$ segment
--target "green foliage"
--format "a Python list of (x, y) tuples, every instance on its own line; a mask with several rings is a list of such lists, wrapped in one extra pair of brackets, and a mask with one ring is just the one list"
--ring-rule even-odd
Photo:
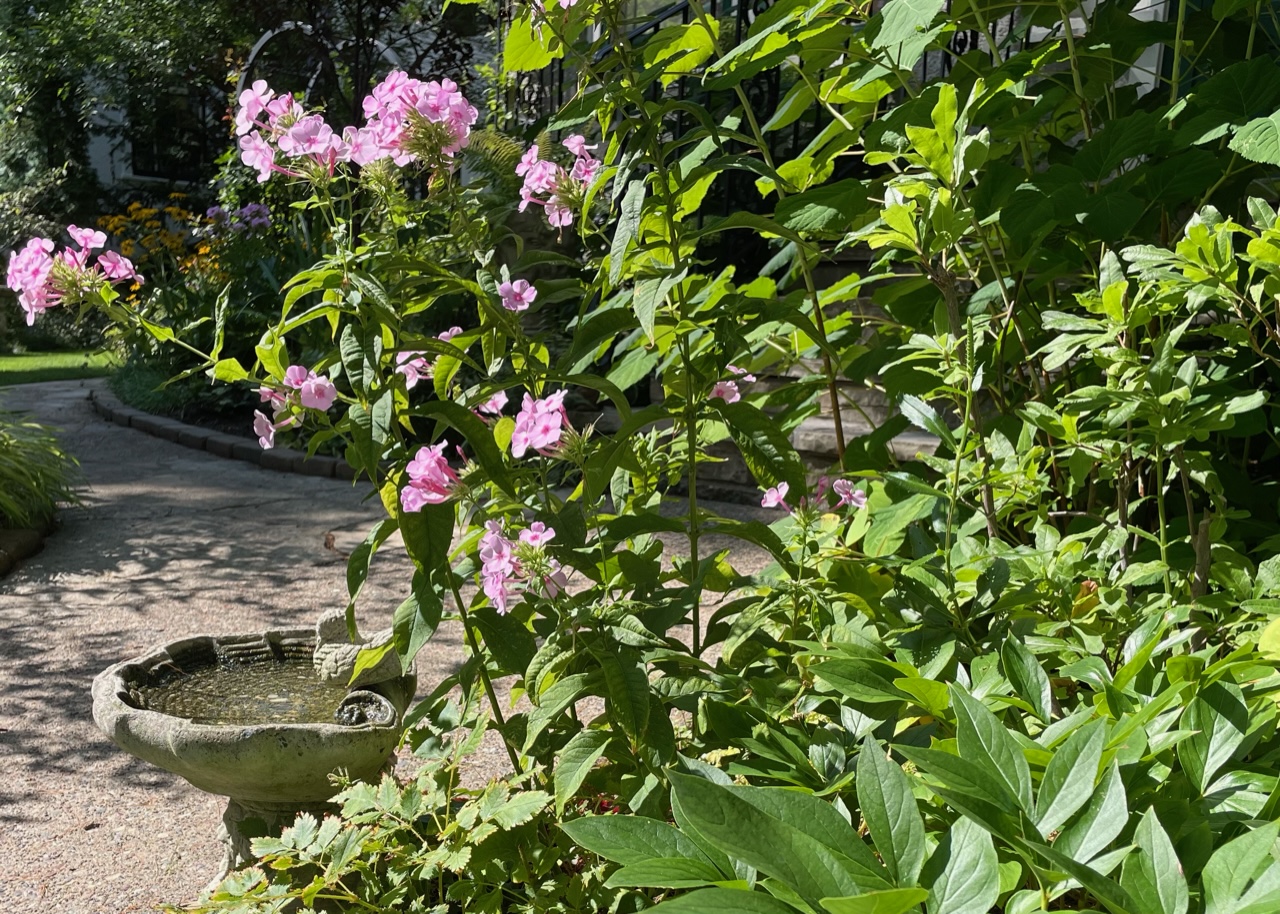
[(75, 459), (62, 450), (51, 431), (40, 425), (25, 421), (15, 413), (0, 413), (0, 528), (39, 528), (51, 522), (59, 504), (74, 504), (79, 501), (76, 488), (79, 483), (78, 465)]
[[(433, 753), (471, 716), (447, 711), (448, 690), (488, 702), (516, 778), (462, 808), (409, 833), (401, 805), (427, 788), (351, 787), (342, 823), (296, 831), (259, 849), (291, 874), (287, 885), (256, 874), (224, 885), (226, 905), (317, 886), (380, 906), (387, 886), (438, 877), (412, 897), (462, 910), (533, 910), (567, 885), (581, 909), (909, 914), (1104, 910), (1119, 914), (1259, 914), (1277, 904), (1277, 690), (1276, 447), (1272, 395), (1280, 359), (1280, 220), (1259, 190), (1272, 178), (1269, 122), (1280, 92), (1260, 10), (1233, 4), (1177, 9), (1174, 23), (1143, 22), (1125, 2), (1023, 6), (1006, 35), (1001, 7), (893, 0), (875, 11), (836, 0), (776, 2), (740, 38), (693, 1), (688, 19), (639, 44), (617, 4), (584, 2), (520, 15), (505, 51), (508, 70), (533, 70), (561, 57), (577, 71), (579, 94), (552, 122), (598, 137), (602, 167), (591, 183), (563, 187), (574, 231), (516, 233), (511, 176), (467, 186), (455, 170), (425, 167), (423, 199), (410, 200), (390, 166), (314, 177), (296, 209), (333, 220), (333, 244), (294, 276), (251, 353), (226, 354), (220, 332), (197, 357), (215, 378), (282, 389), (287, 366), (303, 362), (339, 385), (338, 411), (291, 411), (373, 482), (389, 515), (351, 559), (352, 611), (373, 554), (398, 529), (416, 572), (397, 617), (396, 648), (407, 662), (444, 617), (460, 620), (469, 652), (463, 668), (415, 711), (410, 743)], [(473, 414), (499, 392), (543, 400), (563, 390), (594, 406), (596, 425), (571, 422), (552, 449), (519, 444), (515, 419)], [(770, 520), (718, 517), (705, 499), (703, 466), (731, 451), (777, 508)], [(826, 401), (837, 405), (839, 501), (813, 481), (792, 436)], [(465, 441), (466, 463), (424, 507), (404, 498), (424, 444)], [(876, 388), (893, 406), (879, 426), (839, 406), (850, 383)], [(529, 826), (544, 871), (489, 852), (498, 835)], [(750, 209), (719, 214), (709, 195), (745, 176), (760, 194)], [(191, 333), (106, 300), (112, 316), (163, 340)], [(1171, 68), (1142, 91), (1132, 69), (1150, 48), (1167, 48)], [(775, 67), (783, 90), (774, 111), (755, 110), (752, 79)], [(936, 438), (936, 449), (906, 461), (890, 445), (911, 425)], [(502, 284), (531, 276), (540, 291), (528, 313), (510, 310)], [(518, 150), (490, 134), (476, 144), (496, 176)], [(934, 79), (955, 31), (977, 32), (982, 41)], [(773, 564), (753, 575), (735, 568), (734, 543), (762, 548)], [(816, 102), (826, 125), (802, 145), (789, 128)], [(575, 846), (617, 864), (576, 883)], [(572, 310), (573, 342), (556, 346), (549, 307)], [(409, 386), (403, 355), (431, 359), (432, 383)], [(535, 818), (512, 826), (477, 812), (511, 803)], [(859, 257), (867, 273), (822, 280), (845, 253)], [(527, 703), (501, 707), (491, 684), (500, 677)], [(648, 377), (662, 397), (638, 403), (627, 392)], [(752, 253), (724, 266), (714, 256), (739, 244)], [(461, 332), (442, 340), (433, 331), (460, 313)], [(541, 136), (542, 158), (564, 164), (554, 141)], [(475, 879), (452, 881), (472, 860)]]

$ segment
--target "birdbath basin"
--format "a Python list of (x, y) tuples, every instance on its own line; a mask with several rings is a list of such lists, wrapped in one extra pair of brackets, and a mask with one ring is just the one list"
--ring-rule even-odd
[(114, 665), (96, 676), (92, 687), (94, 721), (118, 746), (135, 756), (183, 777), (196, 788), (229, 798), (221, 832), (226, 850), (223, 868), (215, 882), (252, 857), (246, 832), (283, 829), (302, 811), (323, 813), (336, 790), (329, 777), (339, 771), (357, 780), (376, 780), (398, 743), (403, 727), (403, 714), (414, 694), (415, 676), (403, 674), (351, 690), (344, 679), (323, 679), (312, 664), (318, 640), (314, 631), (304, 629), (231, 636), (193, 636), (159, 646), (144, 655)]

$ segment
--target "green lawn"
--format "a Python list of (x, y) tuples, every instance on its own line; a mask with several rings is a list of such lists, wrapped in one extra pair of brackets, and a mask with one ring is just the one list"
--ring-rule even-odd
[(93, 352), (53, 352), (49, 353), (29, 353), (18, 355), (0, 355), (0, 387), (34, 382), (99, 377), (109, 374), (115, 363), (115, 357), (109, 353)]

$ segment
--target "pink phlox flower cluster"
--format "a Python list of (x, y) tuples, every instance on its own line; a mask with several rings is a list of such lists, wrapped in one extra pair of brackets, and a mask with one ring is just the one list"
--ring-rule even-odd
[[(538, 15), (545, 16), (545, 0), (531, 0), (531, 3)], [(566, 10), (577, 4), (578, 0), (555, 0), (562, 9)]]
[(512, 456), (518, 459), (523, 457), (527, 451), (532, 450), (546, 456), (551, 456), (551, 451), (560, 441), (563, 433), (569, 426), (568, 416), (563, 404), (566, 392), (561, 390), (543, 399), (535, 399), (528, 393), (524, 395), (521, 411), (517, 414), (511, 441)]
[(572, 224), (574, 212), (568, 202), (595, 179), (602, 163), (589, 153), (597, 146), (586, 144), (585, 138), (580, 135), (572, 135), (562, 143), (575, 157), (575, 162), (569, 170), (552, 161), (539, 158), (541, 152), (535, 143), (522, 157), (516, 169), (516, 174), (525, 178), (521, 189), (519, 211), (523, 212), (531, 202), (543, 206), (551, 226), (566, 227)]
[[(32, 238), (19, 250), (11, 252), (6, 274), (6, 286), (18, 294), (19, 305), (26, 313), (26, 324), (32, 325), (37, 314), (60, 304), (69, 293), (76, 293), (100, 284), (103, 280), (114, 282), (129, 280), (142, 284), (143, 278), (128, 259), (111, 250), (98, 255), (95, 265), (88, 264), (91, 252), (102, 248), (107, 241), (104, 232), (70, 225), (67, 231), (77, 246), (75, 250), (67, 248), (55, 254), (55, 242), (46, 238)], [(71, 276), (62, 271), (64, 267), (71, 272)], [(55, 263), (63, 265), (56, 272)]]
[(517, 312), (527, 310), (537, 296), (537, 289), (525, 279), (518, 279), (513, 281), (504, 282), (499, 285), (499, 293), (503, 307), (510, 311)]
[(854, 483), (847, 479), (839, 479), (834, 482), (832, 489), (839, 499), (836, 504), (836, 508), (851, 506), (858, 509), (864, 507), (867, 501), (867, 495), (865, 491), (854, 488)]
[[(553, 558), (539, 554), (555, 537), (555, 530), (541, 522), (535, 522), (519, 533), (516, 542), (508, 538), (499, 520), (486, 521), (486, 531), (481, 538), (479, 548), (482, 588), (496, 611), (501, 614), (506, 614), (514, 597), (529, 580), (532, 574), (542, 573), (541, 582), (548, 596), (554, 598), (567, 588), (567, 577), (560, 562)], [(526, 562), (522, 562), (519, 553), (523, 551)]]
[(444, 455), (445, 441), (436, 445), (422, 447), (405, 469), (410, 481), (401, 491), (401, 505), (406, 512), (419, 512), (425, 505), (443, 503), (455, 494), (459, 481), (457, 474), (451, 469)]
[(305, 366), (291, 365), (285, 372), (284, 382), (286, 386), (298, 391), (298, 396), (302, 406), (323, 411), (328, 410), (336, 400), (337, 390), (334, 384), (326, 377), (309, 370)]
[(791, 510), (785, 499), (789, 489), (789, 484), (783, 481), (770, 488), (766, 489), (761, 501), (761, 506), (766, 508), (779, 507), (789, 510)]
[(415, 156), (403, 147), (414, 111), (430, 123), (446, 124), (448, 137), (441, 152), (450, 157), (468, 145), (472, 127), (479, 115), (450, 79), (426, 82), (411, 78), (401, 71), (394, 71), (362, 101), (366, 122), (364, 127), (347, 126), (339, 136), (320, 114), (308, 115), (289, 94), (276, 96), (263, 79), (241, 93), (235, 119), (242, 161), (258, 171), (258, 182), (265, 182), (274, 171), (297, 177), (297, 173), (276, 163), (277, 152), (289, 158), (309, 157), (333, 173), (338, 162), (349, 162), (363, 166), (387, 157), (400, 167), (414, 160)]

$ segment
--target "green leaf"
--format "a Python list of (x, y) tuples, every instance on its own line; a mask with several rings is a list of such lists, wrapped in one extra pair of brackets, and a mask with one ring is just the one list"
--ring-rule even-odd
[(1249, 729), (1249, 712), (1239, 687), (1227, 681), (1219, 680), (1202, 689), (1191, 701), (1182, 717), (1180, 728), (1199, 732), (1178, 745), (1178, 757), (1189, 777), (1203, 795), (1215, 774), (1232, 756), (1237, 748), (1242, 744)]
[(604, 675), (607, 709), (611, 719), (634, 744), (643, 734), (648, 724), (650, 699), (648, 677), (643, 663), (635, 652), (624, 648), (619, 648), (616, 652), (602, 651), (595, 653)]
[(859, 805), (878, 852), (894, 882), (902, 886), (914, 886), (924, 862), (925, 850), (924, 825), (911, 788), (911, 784), (901, 767), (891, 761), (873, 738), (869, 736), (863, 742), (857, 764), (856, 788)]
[(1152, 809), (1144, 814), (1135, 834), (1136, 853), (1130, 853), (1126, 858), (1122, 869), (1121, 884), (1134, 900), (1141, 914), (1186, 914), (1189, 904), (1188, 885), (1172, 843)]
[(454, 530), (456, 505), (451, 503), (425, 505), (420, 512), (401, 511), (398, 518), (405, 549), (417, 567), (430, 573), (447, 565)]
[(778, 203), (774, 218), (783, 225), (797, 232), (828, 234), (841, 234), (848, 231), (854, 219), (867, 209), (867, 191), (863, 182), (849, 179), (813, 188), (803, 193), (790, 196)]
[(575, 793), (596, 763), (603, 755), (611, 736), (607, 731), (585, 729), (578, 732), (561, 751), (554, 770), (556, 816), (562, 815), (566, 803)]
[(540, 734), (552, 721), (590, 688), (594, 680), (590, 674), (580, 673), (567, 676), (556, 682), (539, 696), (539, 701), (527, 719), (525, 741), (522, 751), (527, 753)]
[(563, 57), (564, 53), (563, 47), (556, 47), (553, 51), (549, 46), (550, 33), (546, 29), (538, 30), (533, 24), (531, 11), (527, 11), (512, 22), (506, 34), (503, 49), (503, 71), (510, 73), (542, 70), (554, 60)]
[(1229, 148), (1249, 160), (1265, 164), (1280, 165), (1280, 111), (1267, 116), (1254, 119), (1250, 121), (1236, 131), (1229, 144)]
[(348, 559), (346, 576), (350, 603), (354, 603), (367, 579), (373, 554), (399, 526), (393, 518), (385, 518), (376, 525), (365, 538), (352, 552)]
[(611, 861), (625, 865), (633, 865), (656, 859), (684, 858), (710, 864), (711, 860), (698, 848), (697, 844), (670, 824), (642, 816), (609, 815), (584, 817), (561, 824), (561, 829), (577, 844)]
[(908, 696), (896, 688), (889, 680), (877, 673), (871, 664), (855, 660), (835, 659), (821, 662), (812, 666), (811, 671), (819, 682), (856, 701), (871, 703), (899, 702), (906, 700)]
[(1255, 827), (1217, 849), (1205, 865), (1202, 874), (1206, 914), (1239, 914), (1249, 909), (1251, 914), (1263, 914), (1267, 909), (1263, 907), (1254, 912), (1252, 906), (1270, 904), (1270, 911), (1280, 909), (1280, 866), (1275, 859), (1277, 838), (1280, 834), (1280, 822), (1270, 822)]
[(889, 63), (900, 69), (912, 69), (932, 39), (932, 32), (927, 29), (944, 6), (944, 0), (889, 0), (880, 11), (881, 25), (871, 44), (872, 48), (888, 51)]
[(646, 186), (642, 177), (630, 180), (620, 203), (620, 213), (616, 226), (609, 253), (609, 283), (617, 286), (626, 258), (626, 253), (637, 232), (643, 210)]
[(634, 887), (657, 888), (690, 888), (711, 885), (724, 881), (723, 875), (714, 867), (704, 861), (682, 858), (655, 858), (620, 868), (611, 875), (604, 885), (609, 888), (629, 888)]
[(911, 395), (905, 395), (901, 401), (900, 408), (903, 415), (911, 424), (936, 436), (952, 450), (956, 449), (956, 443), (951, 430), (942, 420), (934, 408), (930, 406), (918, 397)]
[(950, 791), (973, 797), (991, 805), (1004, 812), (1014, 812), (1015, 801), (1002, 780), (986, 768), (942, 750), (895, 745), (895, 749)]
[[(532, 661), (537, 651), (537, 643), (534, 635), (514, 614), (499, 614), (493, 607), (485, 606), (471, 612), (470, 617), (483, 638), (485, 650), (504, 673), (522, 674)], [(530, 689), (537, 684), (529, 684)]]
[(841, 898), (821, 898), (821, 906), (833, 914), (905, 914), (927, 899), (929, 895), (928, 891), (918, 888), (900, 888), (865, 893), (860, 895)]
[(1038, 793), (1035, 818), (1041, 834), (1046, 837), (1070, 819), (1095, 794), (1095, 784), (1105, 742), (1105, 721), (1097, 719), (1076, 729), (1056, 751), (1046, 768)]
[[(728, 789), (700, 778), (670, 773), (672, 788), (684, 812), (700, 834), (731, 858), (737, 858), (783, 883), (816, 907), (820, 899), (858, 894), (863, 889), (852, 876), (847, 862), (805, 832), (803, 823), (791, 824), (766, 814)], [(851, 829), (850, 838), (856, 840)]]
[(1084, 808), (1062, 829), (1053, 846), (1078, 862), (1086, 863), (1103, 851), (1127, 827), (1129, 816), (1126, 794), (1117, 763), (1112, 762), (1097, 789), (1093, 792)]
[(986, 914), (995, 903), (1000, 891), (999, 861), (990, 834), (969, 819), (961, 817), (947, 830), (924, 869), (920, 881), (929, 888), (928, 914)]
[(950, 688), (956, 717), (957, 739), (960, 757), (972, 762), (994, 775), (1005, 785), (1023, 810), (1030, 812), (1033, 808), (1029, 766), (1018, 743), (994, 714), (959, 685)]
[(510, 829), (529, 821), (549, 803), (552, 798), (546, 792), (537, 790), (521, 790), (514, 793), (509, 800), (491, 814), (489, 818), (502, 829)]
[(716, 397), (710, 404), (724, 419), (734, 442), (755, 479), (762, 487), (769, 488), (783, 481), (789, 485), (793, 499), (806, 491), (805, 466), (788, 437), (779, 427), (777, 421), (754, 406), (742, 401), (730, 403)]
[(443, 604), (439, 589), (422, 570), (416, 570), (413, 574), (411, 595), (396, 609), (393, 620), (394, 643), (404, 669), (408, 669), (420, 649), (429, 641), (439, 624), (443, 610)]
[(1020, 639), (1010, 635), (1001, 646), (1000, 653), (1005, 674), (1019, 696), (1029, 703), (1037, 717), (1046, 724), (1050, 722), (1052, 699), (1052, 688), (1048, 677), (1040, 663)]
[(715, 888), (697, 891), (662, 902), (650, 910), (664, 914), (797, 914), (795, 908), (762, 892), (756, 892), (737, 889)]

